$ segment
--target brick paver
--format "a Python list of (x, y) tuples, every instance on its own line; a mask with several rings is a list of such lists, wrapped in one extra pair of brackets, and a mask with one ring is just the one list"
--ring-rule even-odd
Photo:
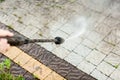
[[(14, 50), (19, 51), (17, 53), (21, 52), (13, 61), (17, 63), (18, 64), (31, 73), (35, 74), (33, 75), (42, 80), (46, 79), (44, 78), (46, 77), (52, 72), (55, 74), (52, 74), (58, 76), (58, 78), (65, 79), (58, 74), (53, 71), (44, 65), (33, 58), (28, 55), (26, 55), (28, 54), (21, 51), (21, 50), (15, 47), (14, 46)], [(9, 54), (13, 54), (11, 52), (11, 50), (6, 53), (10, 53), (5, 55), (8, 57), (9, 57)]]
[(14, 59), (15, 58), (21, 53), (22, 53), (22, 51), (15, 47), (11, 47), (8, 52), (5, 52), (4, 55), (7, 55), (10, 59)]
[[(8, 25), (15, 30), (29, 38), (54, 38), (55, 36), (59, 36), (64, 38), (66, 40), (62, 45), (58, 46), (52, 44), (46, 43), (48, 44), (42, 44), (43, 47), (52, 52), (59, 57), (67, 61), (76, 66), (78, 65), (78, 67), (87, 73), (93, 76), (99, 80), (106, 80), (113, 79), (117, 80), (120, 78), (115, 75), (119, 75), (119, 70), (120, 62), (119, 64), (120, 53), (120, 34), (119, 36), (120, 30), (119, 25), (120, 21), (119, 16), (119, 1), (113, 0), (102, 0), (98, 1), (94, 0), (89, 1), (85, 0), (72, 0), (65, 1), (55, 0), (52, 2), (51, 0), (47, 2), (43, 0), (40, 1), (36, 0), (32, 0), (28, 1), (24, 0), (18, 1), (14, 0), (10, 1), (9, 0), (5, 0), (5, 2), (0, 3), (0, 21)], [(68, 39), (78, 34), (73, 35), (74, 33), (81, 32), (83, 26), (88, 28), (86, 29), (82, 34), (69, 40)], [(27, 51), (31, 50), (29, 54), (34, 56), (37, 55), (37, 57), (41, 55), (37, 53), (37, 50), (34, 55), (30, 53), (34, 52), (35, 51), (28, 48), (30, 47), (26, 46), (23, 46), (26, 47), (26, 51)], [(15, 53), (15, 55), (10, 55), (6, 52), (5, 55), (9, 55), (10, 59), (14, 59), (15, 57), (19, 55), (19, 53)], [(103, 66), (107, 66), (111, 71), (104, 70)], [(41, 54), (47, 59), (51, 58), (50, 61), (52, 61), (53, 57), (46, 58), (46, 56), (50, 54), (45, 55)], [(39, 59), (47, 65), (49, 61), (45, 62), (42, 58)], [(96, 66), (97, 70), (96, 68), (93, 72), (93, 68), (92, 66)], [(91, 67), (83, 67), (86, 65), (90, 65)], [(112, 68), (116, 68), (117, 69), (113, 72)], [(104, 75), (111, 75), (109, 78)], [(70, 74), (66, 76), (70, 76), (73, 74)], [(12, 49), (11, 48), (11, 53), (13, 53)], [(69, 77), (69, 79), (71, 79), (72, 80), (73, 79)], [(52, 68), (54, 67), (50, 65)], [(53, 64), (55, 63), (50, 63)]]

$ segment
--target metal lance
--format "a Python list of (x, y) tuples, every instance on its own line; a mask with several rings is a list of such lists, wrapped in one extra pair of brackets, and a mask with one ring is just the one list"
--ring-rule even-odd
[(53, 39), (32, 39), (24, 38), (16, 36), (12, 36), (14, 37), (0, 37), (1, 38), (6, 38), (7, 39), (9, 44), (12, 46), (19, 46), (24, 44), (33, 43), (39, 42), (43, 43), (48, 42), (54, 42), (56, 44), (62, 44), (64, 41), (64, 39), (60, 37), (56, 37)]

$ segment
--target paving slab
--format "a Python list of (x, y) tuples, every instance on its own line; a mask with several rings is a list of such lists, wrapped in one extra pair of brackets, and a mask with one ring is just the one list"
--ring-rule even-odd
[[(120, 34), (119, 36), (120, 31), (119, 26), (120, 26), (119, 11), (119, 1), (117, 0), (105, 0), (97, 1), (93, 0), (89, 1), (85, 0), (68, 0), (64, 1), (58, 0), (48, 0), (50, 1), (42, 0), (29, 0), (31, 1), (23, 0), (19, 1), (13, 0), (11, 1), (7, 0), (3, 1), (5, 2), (0, 3), (0, 21), (4, 23), (5, 24), (9, 25), (9, 28), (12, 28), (16, 31), (17, 31), (23, 35), (32, 39), (39, 38), (53, 38), (57, 36), (63, 37), (66, 41), (61, 45), (57, 46), (54, 44), (49, 43), (45, 44), (37, 43), (42, 46), (37, 47), (39, 46), (35, 44), (30, 44), (19, 46), (19, 48), (26, 52), (31, 56), (40, 61), (45, 65), (47, 65), (57, 72), (68, 79), (74, 80), (72, 79), (74, 78), (70, 76), (75, 74), (69, 73), (68, 67), (71, 65), (63, 65), (67, 63), (62, 63), (66, 58), (68, 62), (73, 65), (79, 65), (79, 68), (83, 68), (84, 65), (87, 65), (99, 67), (98, 71), (92, 71), (94, 67), (89, 67), (88, 71), (88, 67), (84, 67), (83, 71), (86, 71), (87, 74), (91, 74), (93, 73), (98, 80), (110, 79), (114, 79), (114, 77), (105, 76), (107, 72), (107, 75), (112, 73), (112, 71), (106, 71), (101, 70), (101, 66), (106, 66), (106, 64), (110, 64), (109, 68), (113, 67), (117, 70), (119, 70), (119, 61), (120, 38)], [(92, 79), (87, 77), (85, 77), (81, 72), (81, 77), (76, 74), (75, 75), (76, 77), (77, 75), (76, 80), (81, 78), (82, 79)], [(65, 66), (65, 69), (60, 67), (60, 69), (59, 70), (58, 66)], [(97, 72), (102, 76), (98, 77), (96, 74)], [(1, 25), (0, 28), (9, 30), (5, 28), (3, 24), (3, 28)], [(76, 73), (78, 72), (73, 70), (74, 71), (71, 72)], [(46, 49), (50, 50), (46, 52)], [(83, 62), (80, 62), (82, 58)], [(113, 75), (118, 75), (114, 73)], [(104, 63), (104, 61), (106, 62), (108, 63)], [(77, 57), (82, 56), (79, 58)], [(61, 60), (62, 57), (62, 62)], [(80, 64), (85, 64), (83, 65)], [(65, 72), (63, 71), (66, 70)], [(99, 78), (102, 77), (101, 79)]]
[[(47, 49), (41, 47), (40, 45), (34, 44), (29, 44), (26, 46), (22, 45), (23, 47), (16, 48), (18, 52), (16, 52), (21, 54), (22, 55), (18, 55), (15, 59), (12, 60), (14, 61), (22, 67), (31, 73), (32, 73), (37, 77), (42, 80), (43, 80), (49, 75), (53, 72), (56, 71), (54, 72), (63, 77), (64, 77), (69, 80), (70, 79), (75, 79), (75, 78), (79, 80), (79, 79), (83, 80), (85, 79), (96, 80), (96, 79), (87, 74), (82, 71), (78, 69), (74, 66), (62, 59), (56, 56), (50, 52), (46, 50)], [(10, 53), (5, 55), (9, 57), (9, 54), (12, 52), (8, 51), (6, 52)], [(39, 57), (38, 55), (34, 56), (36, 55), (32, 55), (30, 54), (35, 54), (33, 53), (38, 54), (40, 53)], [(72, 73), (72, 74), (71, 77), (70, 77), (66, 75), (71, 74)], [(78, 71), (76, 72), (78, 73), (74, 73), (74, 71), (72, 72), (72, 70)], [(75, 76), (78, 75), (80, 76), (77, 78), (73, 76)], [(24, 38), (25, 38), (27, 37), (20, 35)], [(20, 60), (22, 59), (20, 58), (26, 58), (24, 59)], [(14, 31), (13, 29), (13, 33), (15, 33)], [(55, 64), (55, 68), (53, 68), (54, 66)], [(17, 34), (21, 35), (18, 33), (17, 33)], [(26, 51), (28, 53), (25, 53)], [(3, 26), (6, 27), (8, 26)], [(60, 62), (61, 64), (58, 63)], [(81, 74), (76, 74), (79, 73)], [(22, 49), (23, 51), (21, 51)], [(24, 50), (25, 52), (23, 52)], [(40, 49), (41, 48), (43, 49)], [(30, 50), (32, 51), (29, 51)], [(43, 52), (40, 52), (41, 51)], [(58, 69), (55, 69), (56, 68)]]

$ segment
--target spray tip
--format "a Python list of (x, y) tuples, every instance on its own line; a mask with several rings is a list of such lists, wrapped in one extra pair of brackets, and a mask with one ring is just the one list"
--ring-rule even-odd
[(55, 44), (62, 44), (64, 41), (64, 39), (60, 37), (55, 37)]

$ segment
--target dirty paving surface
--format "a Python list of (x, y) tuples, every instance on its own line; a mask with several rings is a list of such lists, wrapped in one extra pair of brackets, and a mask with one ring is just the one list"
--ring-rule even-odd
[[(26, 45), (27, 49), (23, 49), (29, 52), (30, 55), (37, 59), (36, 57), (41, 57), (38, 60), (42, 62), (46, 65), (56, 70), (58, 70), (58, 73), (63, 73), (61, 72), (61, 68), (55, 68), (55, 67), (57, 63), (56, 64), (52, 63), (48, 63), (54, 61), (58, 62), (60, 58), (64, 61), (71, 63), (65, 66), (70, 66), (71, 64), (75, 66), (75, 68), (83, 71), (99, 80), (119, 80), (120, 78), (120, 45), (120, 1), (118, 0), (102, 0), (98, 1), (94, 0), (61, 0), (29, 0), (13, 0), (11, 1), (7, 0), (3, 1), (5, 2), (0, 3), (0, 21), (5, 24), (6, 24), (10, 27), (8, 28), (12, 28), (25, 36), (32, 39), (35, 38), (53, 38), (57, 36), (63, 37), (66, 41), (62, 45), (56, 46), (55, 44), (51, 43), (37, 43), (42, 46), (43, 53), (37, 54), (40, 53), (33, 48), (39, 49), (38, 47), (33, 44), (30, 49), (29, 51), (29, 46)], [(64, 72), (64, 76), (69, 79), (72, 74), (68, 75), (65, 75), (69, 72)], [(43, 54), (46, 49), (49, 51), (47, 53), (54, 55), (52, 56), (48, 54)], [(61, 61), (60, 60), (61, 65), (57, 66), (60, 67), (63, 65)], [(35, 55), (30, 53), (35, 52)], [(46, 62), (44, 59), (45, 57), (47, 60)], [(57, 59), (55, 58), (58, 57)], [(76, 74), (76, 69), (75, 72)]]

